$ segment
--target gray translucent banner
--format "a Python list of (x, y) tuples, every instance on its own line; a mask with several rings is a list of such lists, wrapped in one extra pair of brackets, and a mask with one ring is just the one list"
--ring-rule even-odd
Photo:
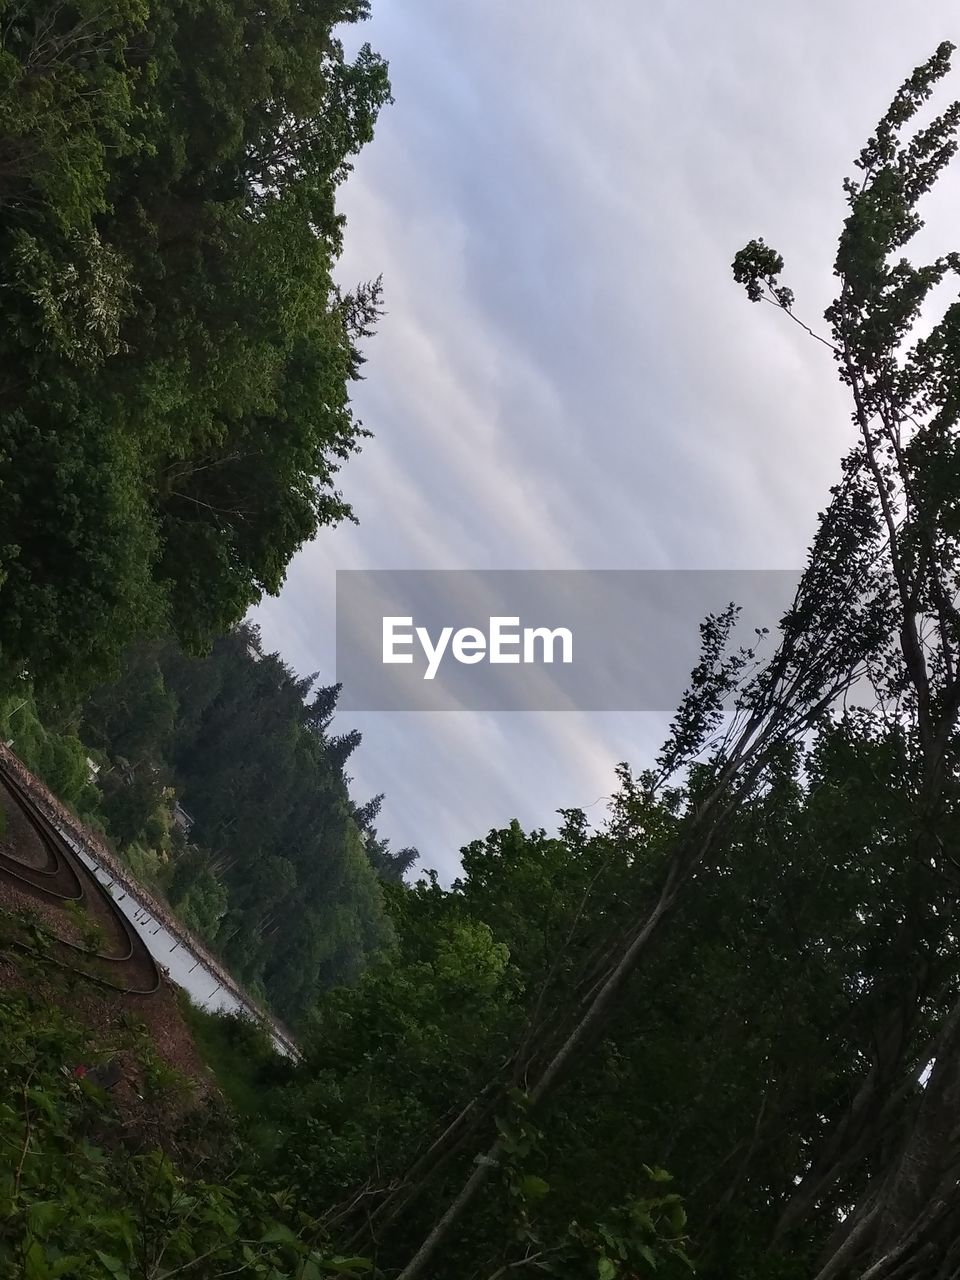
[(336, 677), (343, 687), (338, 707), (347, 711), (673, 711), (699, 657), (699, 623), (733, 603), (742, 607), (734, 643), (754, 644), (756, 628), (774, 628), (792, 600), (800, 571), (585, 571), (426, 571), (339, 571), (337, 575), (336, 630)]

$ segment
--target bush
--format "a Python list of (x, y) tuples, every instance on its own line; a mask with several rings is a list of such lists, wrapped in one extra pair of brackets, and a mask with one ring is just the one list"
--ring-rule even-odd
[[(3, 994), (0, 1001), (0, 1143), (7, 1154), (0, 1170), (0, 1278), (103, 1280), (104, 1275), (124, 1280), (139, 1274), (178, 1274), (206, 1262), (195, 1275), (258, 1274), (284, 1280), (346, 1269), (326, 1253), (318, 1224), (310, 1216), (287, 1209), (284, 1195), (272, 1192), (260, 1172), (248, 1163), (225, 1185), (202, 1179), (158, 1149), (140, 1144), (132, 1151), (110, 1097), (88, 1081), (82, 1067), (94, 1065), (117, 1046), (92, 1045), (89, 1034), (54, 1005)], [(162, 1082), (163, 1074), (145, 1042), (137, 1041), (144, 1072)]]

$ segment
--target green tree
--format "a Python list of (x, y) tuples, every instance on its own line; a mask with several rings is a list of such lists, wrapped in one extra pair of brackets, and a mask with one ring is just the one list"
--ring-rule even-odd
[(134, 646), (126, 655), (118, 678), (93, 691), (80, 717), (83, 735), (113, 763), (103, 774), (103, 812), (112, 835), (125, 844), (146, 839), (148, 827), (172, 808), (171, 792), (180, 798), (193, 819), (188, 848), (175, 841), (168, 893), (174, 906), (191, 926), (213, 941), (237, 977), (265, 992), (276, 1009), (296, 1023), (324, 988), (356, 980), (367, 959), (390, 940), (378, 873), (390, 874), (396, 864), (379, 855), (379, 844), (360, 828), (343, 772), (344, 741), (356, 746), (360, 735), (332, 732), (337, 688), (322, 690), (310, 697), (315, 677), (299, 678), (274, 655), (264, 654), (256, 630), (245, 625), (217, 641), (208, 657), (190, 657), (172, 643)]
[(237, 620), (262, 593), (279, 591), (290, 556), (321, 527), (350, 514), (334, 483), (337, 467), (356, 449), (364, 432), (349, 408), (348, 387), (363, 363), (357, 345), (371, 331), (380, 307), (379, 281), (344, 295), (331, 280), (344, 233), (335, 193), (390, 94), (385, 64), (365, 46), (351, 63), (333, 29), (367, 16), (363, 0), (340, 0), (311, 7), (214, 0), (187, 8), (158, 1), (150, 5), (9, 6), (0, 67), (0, 275), (6, 315), (0, 357), (5, 389), (0, 428), (0, 649), (8, 666), (25, 662), (45, 680), (103, 671), (130, 637), (174, 628), (183, 640), (201, 647)]
[[(802, 785), (796, 755), (838, 715), (851, 688), (873, 692), (877, 731), (847, 737), (852, 753), (894, 770), (896, 813), (880, 798), (864, 845), (851, 832), (835, 853), (841, 875), (837, 888), (856, 922), (853, 966), (837, 965), (848, 926), (823, 907), (826, 867), (808, 919), (785, 917), (805, 949), (813, 988), (796, 1013), (759, 968), (760, 988), (743, 1016), (762, 1028), (752, 1069), (740, 1081), (736, 1054), (719, 1063), (723, 1108), (740, 1136), (718, 1135), (716, 1150), (691, 1172), (701, 1190), (722, 1170), (734, 1179), (709, 1210), (708, 1222), (722, 1225), (759, 1194), (755, 1210), (737, 1221), (736, 1250), (703, 1247), (713, 1275), (806, 1274), (820, 1251), (820, 1280), (847, 1274), (875, 1277), (954, 1274), (957, 1236), (950, 1133), (955, 1118), (958, 1018), (949, 999), (958, 979), (947, 918), (952, 874), (946, 852), (954, 822), (957, 719), (959, 704), (954, 436), (960, 405), (954, 356), (957, 303), (930, 334), (907, 345), (929, 292), (960, 266), (954, 253), (918, 269), (902, 258), (902, 249), (921, 224), (914, 207), (955, 152), (960, 103), (905, 140), (900, 136), (949, 65), (947, 44), (906, 82), (858, 161), (864, 178), (846, 185), (850, 209), (836, 261), (841, 291), (826, 316), (842, 381), (851, 391), (856, 437), (811, 546), (807, 567), (769, 659), (727, 650), (734, 610), (705, 621), (701, 658), (657, 765), (635, 779), (625, 771), (605, 838), (631, 857), (630, 878), (600, 913), (591, 944), (568, 973), (554, 952), (531, 1036), (526, 1029), (495, 1073), (497, 1106), (485, 1109), (474, 1096), (407, 1176), (401, 1199), (437, 1194), (419, 1244), (400, 1245), (400, 1280), (463, 1272), (464, 1249), (490, 1229), (499, 1172), (513, 1159), (504, 1090), (519, 1071), (528, 1113), (548, 1144), (583, 1126), (597, 1095), (597, 1059), (617, 1062), (622, 1011), (642, 992), (631, 1062), (673, 1045), (648, 982), (704, 891), (719, 905), (730, 882), (747, 903), (745, 824)], [(767, 300), (793, 317), (794, 293), (779, 281), (782, 261), (756, 240), (737, 256), (733, 270), (753, 301)], [(816, 1111), (790, 1096), (782, 1056), (799, 1045)], [(776, 862), (767, 865), (747, 925), (780, 901)], [(711, 996), (738, 1007), (737, 987), (725, 991), (722, 969), (699, 974)], [(447, 1161), (452, 1143), (460, 1147), (459, 1174), (451, 1178)], [(935, 1063), (924, 1090), (918, 1082), (930, 1060)], [(783, 903), (797, 918), (800, 896)], [(836, 965), (821, 974), (819, 953)], [(828, 795), (844, 782), (832, 773)]]

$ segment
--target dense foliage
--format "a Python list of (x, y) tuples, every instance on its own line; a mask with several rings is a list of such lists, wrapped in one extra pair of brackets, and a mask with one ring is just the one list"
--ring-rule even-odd
[(333, 478), (363, 433), (348, 404), (347, 387), (362, 362), (356, 345), (370, 330), (380, 303), (377, 283), (342, 296), (330, 278), (343, 238), (335, 192), (390, 94), (385, 65), (366, 45), (350, 63), (333, 28), (365, 17), (366, 0), (324, 0), (317, 4), (144, 0), (62, 3), (4, 1), (0, 6), (0, 278), (4, 317), (0, 353), (0, 660), (46, 681), (89, 680), (136, 634), (172, 628), (185, 643), (203, 645), (237, 621), (262, 592), (277, 592), (292, 553), (321, 526), (350, 514)]
[[(237, 1168), (238, 1146), (230, 1125), (217, 1107), (192, 1108), (187, 1122), (176, 1126), (163, 1119), (183, 1105), (186, 1087), (157, 1057), (143, 1031), (133, 1023), (104, 1043), (56, 1007), (22, 996), (4, 995), (0, 1002), (1, 1081), (0, 1138), (5, 1154), (0, 1170), (0, 1275), (6, 1280), (129, 1280), (191, 1274), (207, 1278), (241, 1272), (282, 1280), (312, 1280), (369, 1271), (368, 1263), (335, 1254), (317, 1222)], [(122, 1051), (143, 1088), (136, 1115), (124, 1111), (96, 1082), (97, 1067)]]
[[(896, 730), (878, 732), (864, 713), (825, 721), (807, 749), (783, 753), (762, 792), (740, 807), (708, 872), (690, 886), (669, 930), (625, 991), (605, 1034), (546, 1106), (531, 1110), (529, 1086), (551, 1046), (551, 1022), (557, 1009), (583, 1002), (583, 977), (601, 973), (604, 951), (658, 883), (676, 836), (695, 804), (695, 790), (683, 787), (652, 803), (625, 773), (618, 807), (605, 827), (592, 832), (574, 811), (555, 838), (512, 825), (463, 850), (463, 878), (447, 890), (432, 879), (387, 890), (395, 941), (353, 986), (321, 995), (303, 1035), (304, 1063), (296, 1070), (276, 1064), (254, 1029), (190, 1014), (198, 1042), (239, 1114), (244, 1145), (231, 1158), (240, 1174), (227, 1201), (241, 1218), (249, 1186), (269, 1194), (251, 1207), (252, 1220), (281, 1204), (297, 1231), (297, 1213), (308, 1215), (313, 1238), (349, 1257), (369, 1257), (386, 1276), (396, 1272), (471, 1166), (476, 1136), (494, 1115), (502, 1146), (487, 1195), (431, 1268), (438, 1280), (487, 1280), (501, 1268), (574, 1280), (587, 1277), (683, 1276), (696, 1271), (715, 1280), (800, 1280), (813, 1274), (814, 1260), (844, 1210), (865, 1187), (890, 1135), (915, 1115), (924, 1095), (918, 1082), (960, 969), (953, 939), (949, 884), (920, 878), (904, 850), (910, 839), (910, 800), (904, 784), (905, 740)], [(922, 899), (934, 908), (921, 952), (904, 954), (903, 908)], [(854, 1117), (856, 1144), (825, 1178), (826, 1159)], [(864, 1107), (864, 1073), (883, 1071), (883, 1105)], [(208, 1177), (201, 1190), (222, 1214), (224, 1190)], [(812, 1204), (806, 1178), (821, 1180)]]
[[(650, 1169), (665, 1164), (686, 1204), (676, 1233), (704, 1276), (733, 1280), (807, 1278), (841, 1211), (863, 1190), (886, 1135), (919, 1105), (918, 1074), (929, 1061), (931, 1036), (960, 970), (953, 944), (949, 885), (918, 883), (904, 847), (909, 838), (909, 802), (902, 787), (903, 739), (854, 714), (823, 725), (808, 751), (785, 754), (763, 793), (741, 808), (707, 874), (692, 883), (669, 930), (625, 991), (603, 1039), (533, 1120), (527, 1109), (530, 1083), (551, 1051), (551, 1022), (556, 1010), (583, 1002), (583, 977), (602, 973), (603, 952), (657, 884), (671, 845), (695, 798), (684, 790), (662, 806), (643, 803), (643, 837), (624, 838), (622, 813), (606, 831), (589, 832), (574, 813), (558, 839), (509, 827), (464, 850), (464, 878), (448, 892), (427, 881), (393, 899), (398, 949), (372, 965), (357, 988), (325, 996), (307, 1041), (307, 1062), (288, 1100), (291, 1137), (282, 1164), (303, 1200), (328, 1205), (353, 1245), (372, 1251), (388, 1275), (410, 1253), (471, 1167), (478, 1132), (494, 1113), (509, 1142), (490, 1193), (432, 1266), (431, 1276), (485, 1278), (500, 1266), (539, 1254), (529, 1273), (565, 1274), (563, 1241), (570, 1222), (605, 1223), (626, 1201), (650, 1198)], [(809, 1180), (854, 1111), (858, 1159), (845, 1158), (809, 1204)], [(921, 952), (905, 955), (901, 912), (921, 891), (938, 910)], [(864, 1070), (876, 1060), (891, 1091), (860, 1116)], [(428, 1150), (427, 1133), (442, 1144), (430, 1178), (414, 1157)], [(610, 1245), (615, 1275), (635, 1275), (616, 1248)], [(903, 1005), (907, 972), (914, 983), (916, 1007)], [(637, 797), (623, 797), (632, 821), (639, 817)], [(376, 1134), (376, 1173), (370, 1165), (370, 1133)]]
[(358, 806), (350, 797), (345, 767), (361, 735), (333, 731), (338, 686), (314, 687), (314, 677), (298, 678), (277, 656), (263, 653), (255, 628), (244, 625), (216, 642), (207, 658), (189, 656), (173, 643), (138, 646), (126, 653), (120, 677), (96, 689), (72, 724), (44, 724), (25, 682), (0, 704), (0, 729), (23, 760), (67, 803), (111, 840), (142, 882), (168, 900), (183, 922), (216, 951), (248, 989), (296, 1024), (324, 988), (355, 981), (367, 957), (385, 946), (392, 931), (382, 903), (381, 883), (399, 880), (417, 856), (415, 849), (393, 851), (374, 826), (382, 795)]
[[(174, 849), (169, 892), (245, 974), (301, 1015), (302, 1064), (280, 1070), (249, 1028), (197, 1023), (197, 1036), (241, 1118), (233, 1181), (197, 1180), (166, 1157), (139, 1150), (124, 1182), (92, 1140), (79, 1098), (57, 1079), (47, 1045), (76, 1033), (29, 1005), (0, 1007), (9, 1101), (0, 1112), (0, 1137), (19, 1163), (0, 1187), (1, 1258), (37, 1275), (96, 1274), (217, 1277), (246, 1271), (275, 1279), (365, 1269), (401, 1280), (488, 1280), (548, 1274), (566, 1280), (626, 1280), (697, 1272), (708, 1280), (952, 1280), (960, 1271), (960, 953), (956, 931), (960, 754), (960, 302), (930, 320), (931, 292), (960, 271), (958, 253), (915, 267), (903, 251), (921, 225), (916, 206), (957, 150), (960, 102), (917, 129), (915, 119), (950, 66), (947, 44), (905, 82), (858, 158), (836, 260), (838, 292), (819, 337), (850, 394), (853, 441), (819, 523), (796, 597), (773, 636), (744, 651), (729, 648), (735, 608), (704, 621), (701, 657), (658, 760), (638, 774), (623, 766), (607, 819), (594, 831), (572, 810), (555, 837), (511, 825), (466, 848), (458, 883), (375, 884), (370, 860), (390, 870), (390, 852), (371, 830), (378, 803), (352, 805), (341, 773), (356, 737), (330, 733), (337, 692), (298, 679), (240, 628), (199, 660), (173, 644), (141, 645), (86, 705), (78, 731), (110, 764), (102, 786), (106, 819), (122, 842), (150, 838), (170, 779), (194, 815), (198, 850)], [(306, 134), (334, 181), (358, 137), (380, 66), (365, 53), (350, 72), (330, 52), (319, 88), (300, 59), (328, 15), (259, 8), (245, 20), (305, 39), (280, 46), (238, 34), (235, 6), (168, 16), (115, 13), (160, 41), (149, 83), (182, 84), (223, 111), (210, 131), (168, 104), (175, 150), (157, 143), (144, 88), (115, 44), (92, 59), (114, 111), (137, 109), (147, 146), (117, 152), (154, 219), (155, 176), (177, 174), (169, 240), (146, 263), (120, 238), (147, 298), (169, 256), (241, 236), (232, 206), (211, 211), (209, 168), (191, 205), (184, 184), (194, 150), (216, 157), (216, 191), (237, 194), (269, 289), (275, 262), (256, 228), (290, 212), (287, 153), (257, 150), (264, 134), (301, 143), (296, 106), (265, 90), (251, 124), (212, 69), (295, 75), (308, 102), (321, 91), (343, 134)], [(159, 321), (147, 340), (159, 382), (140, 378), (135, 395), (157, 396), (173, 346), (188, 353), (204, 441), (249, 419), (243, 371), (274, 368), (239, 322), (213, 363), (203, 291), (182, 304), (177, 343)], [(242, 530), (201, 517), (191, 529), (168, 493), (152, 513), (167, 555), (188, 546), (184, 584), (213, 576), (213, 621), (243, 602), (235, 571), (270, 578)], [(732, 269), (750, 298), (799, 321), (780, 255), (757, 239), (738, 252)], [(214, 509), (243, 490), (225, 456), (200, 458), (192, 497)], [(196, 81), (177, 78), (190, 61), (179, 34), (224, 36)], [(52, 749), (38, 728), (35, 741), (70, 783), (78, 745)], [(67, 1177), (64, 1151), (82, 1143), (65, 1205), (48, 1197), (48, 1182)], [(66, 145), (36, 120), (33, 156)], [(118, 297), (126, 278), (108, 255), (97, 270)], [(227, 294), (249, 287), (213, 252)], [(171, 428), (151, 401), (143, 409), (162, 443)], [(77, 177), (77, 208), (98, 179), (96, 166)], [(50, 85), (53, 108), (73, 92), (69, 76)], [(149, 590), (163, 592), (163, 557), (151, 560)], [(94, 357), (122, 372), (126, 354)], [(212, 259), (191, 259), (202, 283)], [(162, 382), (172, 407), (182, 387)]]
[(244, 626), (216, 643), (208, 658), (192, 658), (173, 646), (132, 653), (120, 680), (98, 689), (85, 708), (82, 738), (105, 753), (113, 768), (100, 774), (108, 828), (123, 842), (149, 843), (151, 825), (171, 823), (163, 799), (171, 785), (193, 822), (187, 841), (172, 831), (163, 883), (174, 908), (218, 949), (234, 973), (254, 990), (262, 990), (280, 1013), (297, 1020), (324, 986), (354, 981), (366, 956), (385, 944), (388, 934), (374, 862), (382, 875), (399, 877), (417, 854), (412, 849), (393, 854), (371, 825), (379, 798), (360, 808), (350, 800), (344, 768), (360, 734), (332, 732), (337, 687), (322, 687), (309, 694), (315, 678), (298, 679), (276, 656), (262, 653), (255, 630)]

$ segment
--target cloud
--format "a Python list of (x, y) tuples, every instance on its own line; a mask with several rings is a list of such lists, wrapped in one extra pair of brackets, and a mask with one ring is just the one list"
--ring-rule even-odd
[[(750, 306), (731, 281), (729, 263), (742, 242), (761, 233), (784, 254), (801, 309), (815, 324), (830, 296), (833, 247), (843, 212), (841, 179), (902, 78), (957, 28), (953, 6), (942, 0), (915, 7), (888, 0), (813, 0), (794, 6), (696, 0), (640, 5), (634, 0), (489, 0), (474, 6), (439, 0), (374, 0), (374, 21), (358, 34), (389, 57), (396, 99), (343, 193), (348, 225), (344, 280), (384, 273), (388, 309), (354, 400), (375, 437), (341, 477), (361, 524), (325, 532), (296, 559), (283, 594), (256, 611), (266, 639), (300, 668), (332, 677), (335, 568), (790, 568), (798, 564), (849, 438), (848, 411), (828, 354), (768, 308)], [(557, 807), (589, 802), (610, 788), (617, 759), (649, 760), (663, 727), (662, 718), (570, 715), (462, 715), (353, 716), (365, 739), (352, 761), (358, 794), (386, 790), (382, 827), (399, 843), (416, 843), (448, 879), (456, 872), (458, 846), (513, 816), (550, 826)]]

